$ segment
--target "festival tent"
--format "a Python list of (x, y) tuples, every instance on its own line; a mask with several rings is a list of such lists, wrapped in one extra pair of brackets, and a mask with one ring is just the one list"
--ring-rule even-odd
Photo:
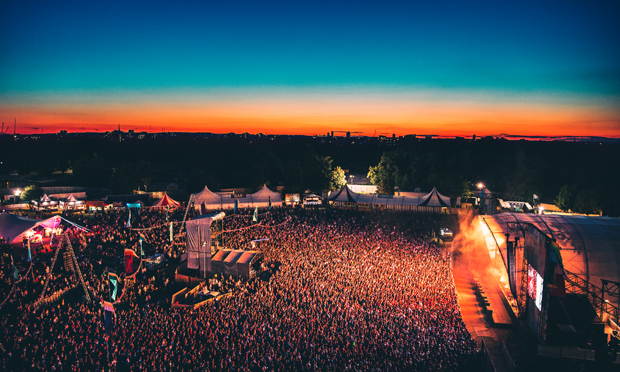
[(85, 203), (86, 207), (90, 210), (95, 210), (99, 209), (100, 210), (104, 210), (108, 209), (112, 207), (112, 204), (108, 204), (103, 201), (86, 201)]
[(55, 229), (60, 224), (61, 218), (60, 216), (55, 216), (45, 220), (38, 220), (7, 213), (0, 213), (0, 236), (6, 241), (12, 244), (21, 243), (24, 235), (27, 232), (38, 226), (41, 226), (46, 228)]
[(195, 208), (200, 208), (201, 205), (204, 204), (206, 209), (222, 209), (222, 196), (214, 193), (205, 186), (203, 190), (200, 192), (192, 195)]
[(205, 210), (234, 209), (235, 199), (238, 204), (238, 209), (249, 208), (253, 208), (257, 207), (262, 208), (267, 208), (270, 200), (272, 207), (276, 207), (281, 206), (282, 200), (280, 194), (279, 194), (268, 189), (265, 184), (260, 190), (253, 194), (249, 194), (242, 197), (229, 194), (218, 194), (211, 191), (206, 187), (199, 193), (193, 194), (194, 209), (200, 210), (201, 206), (205, 204)]
[(164, 196), (159, 200), (155, 203), (154, 203), (152, 207), (177, 207), (181, 204), (180, 203), (174, 200), (167, 195), (167, 193), (164, 193)]
[(431, 192), (425, 196), (420, 198), (419, 206), (432, 207), (445, 207), (450, 208), (450, 198), (442, 195), (438, 192), (435, 187)]
[(341, 202), (356, 203), (360, 195), (350, 190), (346, 184), (339, 190), (331, 194), (328, 198), (329, 201), (337, 202)]
[(81, 201), (75, 198), (73, 194), (70, 194), (65, 200), (60, 202), (60, 203), (63, 208), (63, 209), (76, 208), (80, 206), (83, 206), (83, 201)]
[(52, 199), (46, 194), (44, 194), (40, 199), (39, 201), (34, 200), (33, 203), (38, 209), (54, 207), (58, 205), (58, 203), (56, 200)]
[(265, 184), (260, 190), (253, 194), (249, 195), (252, 205), (252, 207), (257, 207), (261, 208), (268, 207), (269, 203), (269, 199), (271, 201), (272, 207), (281, 206), (282, 202), (281, 196), (277, 193), (270, 190)]

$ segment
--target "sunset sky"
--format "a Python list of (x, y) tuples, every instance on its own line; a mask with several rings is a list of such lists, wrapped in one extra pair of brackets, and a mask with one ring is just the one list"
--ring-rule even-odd
[(18, 133), (105, 131), (117, 128), (152, 131), (239, 132), (274, 134), (324, 134), (329, 131), (351, 131), (369, 135), (375, 133), (458, 135), (620, 136), (620, 1), (497, 2), (430, 1), (427, 6), (411, 1), (386, 2), (382, 1), (230, 1), (126, 2), (3, 1), (0, 5), (0, 120), (12, 128), (16, 118)]

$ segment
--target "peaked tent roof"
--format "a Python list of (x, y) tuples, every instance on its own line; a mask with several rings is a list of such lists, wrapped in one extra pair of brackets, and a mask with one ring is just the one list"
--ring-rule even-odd
[(47, 194), (45, 194), (41, 197), (40, 202), (50, 202), (52, 201)]
[(164, 196), (159, 200), (155, 203), (154, 202), (153, 207), (160, 207), (173, 206), (177, 206), (181, 205), (179, 203), (168, 196), (167, 193), (164, 193)]
[(64, 201), (66, 202), (69, 203), (71, 202), (75, 202), (73, 203), (77, 202), (77, 199), (72, 195), (74, 194), (70, 194), (68, 198)]
[(0, 236), (10, 243), (18, 241), (21, 234), (39, 225), (50, 228), (56, 228), (60, 222), (60, 216), (55, 216), (45, 220), (38, 220), (7, 213), (0, 213)]
[(440, 207), (450, 207), (450, 199), (447, 197), (440, 194), (435, 187), (430, 193), (425, 196), (420, 198), (419, 206)]
[(345, 186), (335, 193), (329, 196), (328, 199), (329, 201), (350, 202), (357, 202), (358, 197), (359, 199), (359, 194), (356, 193), (350, 190), (346, 184), (345, 185)]
[(250, 195), (253, 203), (268, 202), (270, 197), (271, 202), (275, 204), (282, 203), (281, 195), (277, 193), (270, 190), (265, 184), (260, 190), (255, 193)]
[(193, 194), (193, 201), (195, 205), (199, 205), (203, 203), (207, 205), (212, 204), (221, 204), (222, 200), (222, 196), (218, 194), (214, 193), (205, 185), (204, 189), (201, 192)]

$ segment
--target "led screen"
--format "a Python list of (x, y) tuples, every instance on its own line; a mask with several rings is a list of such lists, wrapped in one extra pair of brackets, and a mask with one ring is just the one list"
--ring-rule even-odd
[(528, 293), (530, 297), (534, 302), (540, 312), (542, 304), (543, 288), (543, 279), (538, 273), (532, 266), (528, 264)]

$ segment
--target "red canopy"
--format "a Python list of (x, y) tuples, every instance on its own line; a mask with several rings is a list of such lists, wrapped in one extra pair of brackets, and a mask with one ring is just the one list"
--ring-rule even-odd
[(154, 202), (153, 207), (166, 207), (168, 206), (173, 207), (177, 207), (181, 204), (180, 203), (174, 200), (167, 195), (167, 193), (164, 193), (164, 196), (159, 200), (155, 203)]

